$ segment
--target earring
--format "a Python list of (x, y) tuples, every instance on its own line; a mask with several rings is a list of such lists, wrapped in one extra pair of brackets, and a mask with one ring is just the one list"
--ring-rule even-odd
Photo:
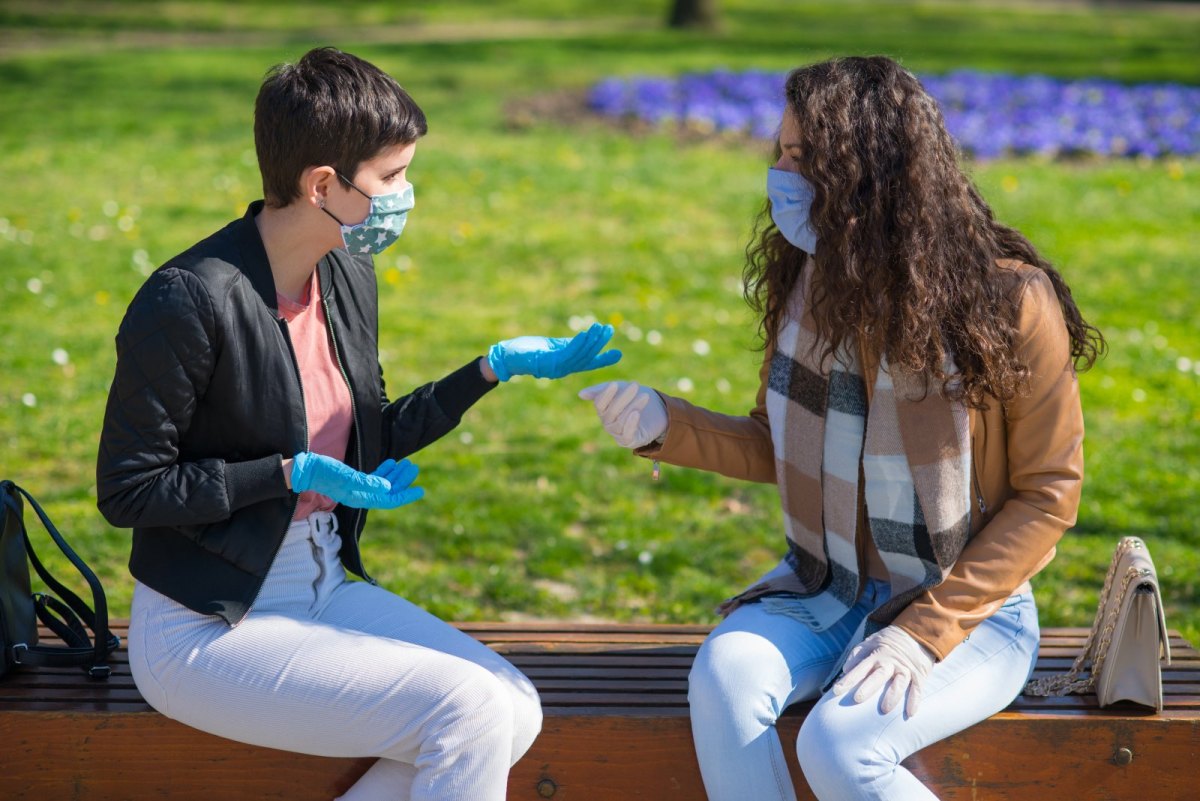
[(325, 200), (322, 198), (318, 200), (318, 207), (323, 210), (325, 206)]

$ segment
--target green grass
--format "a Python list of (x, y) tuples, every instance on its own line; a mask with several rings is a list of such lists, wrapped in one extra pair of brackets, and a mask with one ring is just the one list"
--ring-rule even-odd
[[(389, 3), (356, 3), (349, 18), (324, 16), (323, 6), (262, 2), (237, 5), (127, 2), (76, 5), (72, 26), (33, 3), (0, 3), (0, 36), (7, 42), (52, 31), (48, 49), (9, 50), (0, 60), (0, 170), (8, 187), (0, 207), (0, 476), (16, 479), (43, 500), (62, 530), (103, 577), (118, 615), (129, 607), (128, 532), (109, 528), (95, 509), (94, 468), (97, 435), (113, 364), (112, 334), (146, 271), (240, 213), (259, 192), (250, 127), (254, 94), (265, 69), (324, 41), (307, 32), (323, 25), (385, 25), (397, 43), (379, 44), (377, 27), (346, 33), (335, 42), (392, 71), (426, 108), (431, 127), (411, 171), (418, 203), (403, 239), (380, 259), (382, 356), (393, 394), (456, 368), (498, 339), (525, 332), (566, 333), (572, 315), (617, 323), (624, 361), (606, 373), (555, 381), (515, 380), (484, 399), (453, 434), (416, 456), (428, 497), (410, 508), (373, 514), (366, 540), (367, 566), (379, 581), (449, 619), (552, 617), (710, 621), (712, 607), (775, 561), (783, 543), (774, 488), (668, 467), (654, 484), (647, 463), (613, 446), (576, 390), (605, 378), (636, 378), (702, 404), (740, 414), (753, 403), (757, 368), (753, 321), (740, 296), (741, 253), (763, 194), (766, 147), (734, 142), (681, 141), (668, 131), (634, 137), (598, 123), (509, 118), (511, 104), (544, 92), (580, 88), (605, 75), (678, 72), (717, 66), (779, 69), (841, 52), (887, 52), (921, 73), (963, 67), (1200, 83), (1194, 51), (1200, 16), (1190, 9), (1139, 12), (1106, 8), (877, 3), (724, 2), (725, 27), (717, 34), (682, 34), (656, 27), (666, 3), (615, 2), (587, 13), (596, 27), (557, 38), (533, 24), (525, 37), (489, 40), (405, 41), (415, 22)], [(1037, 584), (1044, 624), (1089, 625), (1110, 551), (1123, 533), (1145, 536), (1160, 568), (1170, 625), (1200, 642), (1200, 543), (1192, 506), (1200, 493), (1200, 373), (1183, 367), (1200, 363), (1200, 198), (1197, 161), (1005, 161), (970, 166), (1001, 218), (1025, 231), (1067, 277), (1084, 312), (1110, 338), (1111, 354), (1082, 379), (1089, 469), (1079, 522)], [(439, 5), (416, 22), (461, 25), (470, 36), (503, 13), (481, 2)], [(152, 36), (191, 29), (264, 35), (254, 47), (156, 44)], [(525, 0), (502, 14), (537, 23), (582, 15), (566, 2)], [(135, 31), (149, 38), (101, 57), (88, 48), (89, 35)], [(633, 16), (649, 20), (635, 32), (614, 30)]]

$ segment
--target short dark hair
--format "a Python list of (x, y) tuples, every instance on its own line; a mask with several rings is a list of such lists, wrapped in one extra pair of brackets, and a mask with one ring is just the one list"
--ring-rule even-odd
[(413, 99), (393, 78), (366, 61), (331, 47), (311, 49), (295, 64), (278, 64), (269, 70), (255, 101), (254, 137), (266, 205), (281, 208), (300, 196), (299, 180), (303, 171), (310, 166), (331, 165), (343, 176), (353, 177), (361, 164), (392, 145), (413, 143), (427, 132), (426, 116)]

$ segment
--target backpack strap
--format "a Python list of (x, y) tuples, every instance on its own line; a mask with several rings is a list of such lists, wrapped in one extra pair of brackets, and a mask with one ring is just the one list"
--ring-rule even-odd
[[(62, 598), (62, 602), (45, 595), (35, 594), (35, 609), (40, 620), (67, 643), (67, 647), (18, 644), (13, 645), (13, 658), (16, 663), (38, 666), (87, 666), (89, 676), (95, 679), (105, 679), (112, 672), (107, 663), (107, 655), (119, 646), (119, 638), (109, 630), (106, 598), (98, 578), (68, 544), (33, 497), (21, 487), (10, 483), (12, 487), (23, 495), (59, 548), (85, 579), (92, 593), (95, 612), (73, 592), (54, 578), (38, 559), (30, 541), (23, 517), (19, 517), (27, 554), (38, 575), (53, 592)], [(88, 636), (84, 624), (95, 634), (94, 645)]]
[(33, 593), (34, 609), (37, 618), (66, 644), (73, 647), (90, 647), (90, 639), (82, 621), (70, 608), (56, 597), (41, 593)]

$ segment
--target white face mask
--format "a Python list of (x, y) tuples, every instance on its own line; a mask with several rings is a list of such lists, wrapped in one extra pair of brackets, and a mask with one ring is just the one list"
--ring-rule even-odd
[(771, 215), (775, 224), (788, 242), (806, 253), (815, 254), (817, 237), (811, 226), (810, 214), (815, 192), (810, 182), (798, 173), (769, 167), (767, 179), (767, 192), (771, 205)]
[(339, 223), (344, 244), (348, 252), (378, 254), (395, 242), (401, 234), (406, 222), (407, 214), (415, 206), (413, 185), (408, 184), (398, 193), (375, 196), (368, 195), (348, 180), (343, 178), (351, 187), (370, 200), (370, 209), (363, 221), (357, 224), (347, 225), (322, 206), (323, 210)]

